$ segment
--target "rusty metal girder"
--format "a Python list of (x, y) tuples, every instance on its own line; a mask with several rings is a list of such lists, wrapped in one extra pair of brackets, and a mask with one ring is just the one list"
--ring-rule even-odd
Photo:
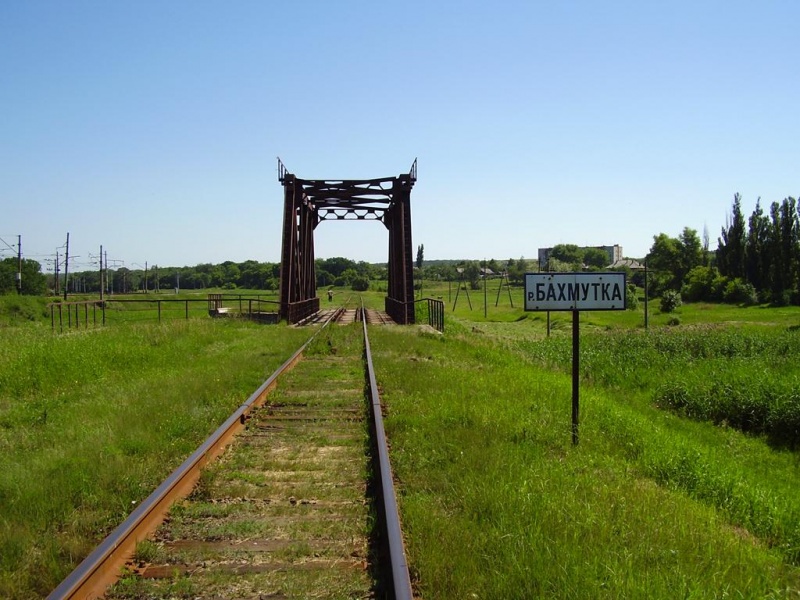
[(397, 323), (414, 323), (412, 241), (411, 232), (410, 194), (417, 177), (417, 162), (415, 158), (409, 173), (396, 177), (360, 180), (307, 180), (294, 177), (278, 158), (278, 178), (284, 189), (284, 209), (280, 293), (280, 316), (294, 323), (298, 313), (297, 307), (302, 305), (304, 312), (314, 306), (312, 299), (316, 298), (316, 282), (314, 256), (313, 230), (323, 221), (340, 220), (380, 220), (389, 231), (389, 280), (386, 310)]

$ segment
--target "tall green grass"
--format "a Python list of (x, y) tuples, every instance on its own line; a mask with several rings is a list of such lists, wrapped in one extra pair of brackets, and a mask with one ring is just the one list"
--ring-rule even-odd
[(452, 320), (444, 336), (420, 334), (411, 329), (374, 329), (371, 334), (379, 380), (387, 407), (387, 422), (406, 538), (418, 590), (423, 598), (647, 598), (795, 597), (800, 589), (800, 508), (797, 454), (773, 451), (766, 443), (732, 430), (686, 420), (652, 406), (646, 376), (630, 379), (605, 372), (588, 358), (586, 365), (595, 378), (583, 383), (580, 446), (570, 445), (570, 378), (562, 371), (564, 355), (559, 339), (528, 341), (502, 336), (491, 327)]
[(46, 595), (79, 561), (177, 466), (307, 337), (308, 332), (282, 327), (264, 327), (236, 320), (203, 319), (150, 325), (116, 326), (54, 336), (48, 325), (0, 329), (0, 598), (26, 598)]
[[(800, 383), (796, 366), (800, 356), (800, 331), (793, 328), (756, 328), (705, 326), (701, 327), (658, 329), (648, 333), (641, 331), (620, 331), (602, 334), (592, 333), (583, 336), (580, 359), (584, 380), (613, 388), (623, 387), (647, 390), (656, 405), (674, 410), (685, 416), (727, 425), (749, 433), (766, 435), (773, 444), (795, 448), (800, 445)], [(535, 341), (519, 341), (516, 347), (530, 359), (545, 366), (567, 370), (571, 364), (571, 339), (560, 335), (543, 344)]]
[(15, 326), (26, 323), (35, 322), (43, 322), (45, 318), (49, 318), (49, 312), (46, 308), (48, 299), (43, 297), (19, 295), (17, 294), (8, 294), (4, 295), (0, 295), (0, 327), (9, 326)]

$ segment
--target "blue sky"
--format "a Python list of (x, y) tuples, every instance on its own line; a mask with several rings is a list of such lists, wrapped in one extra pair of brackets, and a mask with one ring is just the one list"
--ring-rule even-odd
[[(738, 191), (747, 217), (759, 196), (767, 204), (800, 194), (800, 57), (796, 27), (800, 20), (800, 3), (795, 1), (727, 2), (566, 1), (536, 2), (201, 2), (2, 1), (0, 13), (0, 238), (13, 245), (21, 233), (24, 255), (45, 262), (70, 234), (71, 268), (86, 269), (102, 243), (111, 262), (173, 266), (230, 260), (279, 261), (283, 191), (277, 180), (276, 156), (301, 179), (385, 178), (407, 172), (416, 156), (419, 178), (412, 195), (413, 244), (424, 244), (427, 259), (536, 257), (537, 248), (563, 243), (594, 245), (621, 244), (627, 256), (643, 257), (658, 232), (677, 237), (684, 227), (709, 231), (712, 250)], [(317, 257), (341, 256), (373, 262), (386, 261), (388, 234), (378, 222), (324, 222), (315, 231)]]

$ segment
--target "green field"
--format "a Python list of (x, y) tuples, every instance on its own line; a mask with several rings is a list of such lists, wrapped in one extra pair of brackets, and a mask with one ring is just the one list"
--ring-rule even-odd
[[(372, 328), (370, 335), (383, 397), (412, 576), (421, 598), (800, 598), (800, 466), (797, 363), (800, 356), (800, 309), (687, 305), (667, 316), (650, 305), (650, 330), (645, 332), (643, 310), (581, 315), (581, 444), (573, 447), (570, 436), (571, 314), (551, 314), (549, 336), (546, 315), (521, 311), (522, 290), (513, 290), (514, 309), (504, 289), (496, 308), (497, 287), (470, 292), (471, 311), (462, 289), (454, 312), (455, 286), (424, 284), (423, 295), (440, 296), (446, 304), (444, 336), (418, 327)], [(46, 594), (87, 551), (233, 410), (308, 332), (289, 328), (199, 317), (113, 326), (53, 336), (46, 318), (0, 328), (0, 597), (23, 598)], [(366, 304), (382, 308), (382, 295), (366, 294)], [(335, 302), (351, 295), (342, 289)]]
[(307, 337), (307, 332), (290, 328), (261, 326), (238, 320), (214, 320), (208, 318), (113, 326), (53, 335), (48, 323), (0, 328), (0, 598), (27, 598), (45, 596), (73, 567), (246, 399)]

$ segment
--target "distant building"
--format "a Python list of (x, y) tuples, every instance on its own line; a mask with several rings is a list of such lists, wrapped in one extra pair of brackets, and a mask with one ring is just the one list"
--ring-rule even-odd
[(606, 268), (611, 269), (617, 269), (626, 268), (630, 269), (634, 271), (639, 270), (644, 270), (644, 266), (635, 259), (626, 258), (618, 260), (611, 264)]
[[(599, 249), (607, 253), (608, 257), (608, 263), (613, 264), (623, 259), (623, 251), (621, 246), (617, 245), (612, 246), (597, 246), (579, 247), (583, 250), (591, 248)], [(540, 270), (546, 270), (553, 248), (538, 248), (538, 261)]]

